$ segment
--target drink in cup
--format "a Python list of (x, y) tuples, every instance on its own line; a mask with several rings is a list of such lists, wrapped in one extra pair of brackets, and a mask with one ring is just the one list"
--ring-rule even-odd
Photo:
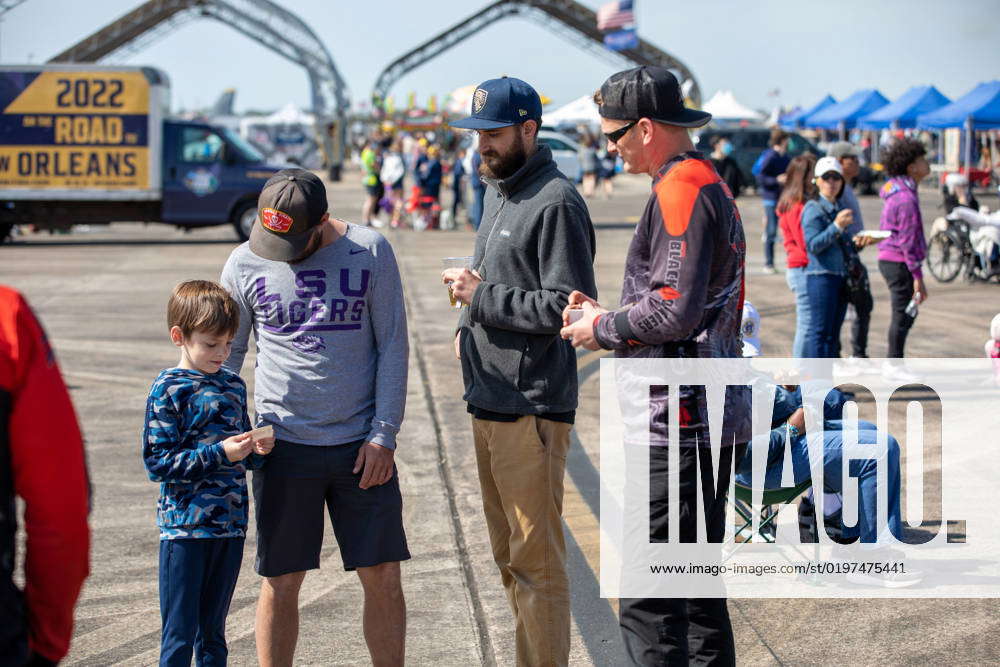
[[(473, 256), (464, 256), (462, 257), (447, 257), (442, 259), (443, 268), (447, 269), (452, 268), (465, 268), (472, 269)], [(453, 308), (460, 308), (464, 305), (455, 298), (451, 287), (451, 283), (447, 283), (449, 300)]]

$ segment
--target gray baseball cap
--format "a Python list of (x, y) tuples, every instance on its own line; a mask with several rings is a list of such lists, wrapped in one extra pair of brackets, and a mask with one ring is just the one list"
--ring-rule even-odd
[(837, 141), (831, 145), (828, 151), (828, 155), (839, 159), (844, 157), (851, 156), (857, 157), (861, 152), (852, 144), (846, 141)]
[(249, 235), (249, 247), (253, 253), (263, 258), (278, 261), (290, 261), (301, 256), (308, 246), (314, 228), (320, 224), (328, 206), (325, 186), (314, 173), (293, 167), (276, 172), (265, 184), (258, 199), (258, 218)]

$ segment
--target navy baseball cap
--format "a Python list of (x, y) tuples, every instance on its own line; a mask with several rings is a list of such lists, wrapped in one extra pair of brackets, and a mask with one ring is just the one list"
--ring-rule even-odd
[(479, 85), (473, 95), (471, 105), (471, 116), (449, 123), (452, 127), (477, 130), (495, 129), (519, 124), (529, 120), (540, 121), (542, 116), (542, 104), (539, 96), (533, 87), (519, 79), (507, 76), (486, 81)]

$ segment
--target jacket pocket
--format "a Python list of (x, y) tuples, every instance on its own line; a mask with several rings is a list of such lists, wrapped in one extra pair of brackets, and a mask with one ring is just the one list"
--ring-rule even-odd
[(519, 392), (524, 360), (525, 341), (524, 335), (492, 327), (476, 326), (469, 329), (466, 335), (471, 335), (471, 344), (463, 344), (463, 353), (469, 352), (468, 365), (482, 385), (482, 389), (488, 392), (496, 389)]
[(521, 392), (533, 400), (541, 400), (549, 396), (549, 386), (566, 380), (564, 365), (565, 357), (559, 341), (551, 336), (530, 335), (523, 341), (518, 388)]

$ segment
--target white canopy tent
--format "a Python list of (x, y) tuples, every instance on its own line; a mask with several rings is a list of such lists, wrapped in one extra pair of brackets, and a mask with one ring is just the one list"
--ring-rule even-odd
[(304, 112), (292, 102), (289, 102), (279, 110), (266, 117), (264, 123), (272, 125), (293, 125), (298, 124), (311, 126), (314, 122), (314, 115)]
[(720, 121), (744, 121), (759, 122), (765, 120), (765, 115), (740, 103), (730, 90), (720, 90), (715, 93), (710, 100), (702, 106), (703, 110), (713, 115), (713, 120)]
[(585, 124), (591, 126), (599, 125), (600, 119), (597, 106), (594, 102), (591, 95), (584, 95), (553, 111), (544, 113), (542, 120), (543, 125), (556, 126), (563, 124)]
[(279, 110), (267, 116), (255, 116), (243, 118), (240, 124), (240, 134), (260, 148), (271, 160), (291, 162), (307, 168), (316, 168), (321, 162), (314, 133), (315, 115), (303, 111), (293, 103), (289, 102)]

